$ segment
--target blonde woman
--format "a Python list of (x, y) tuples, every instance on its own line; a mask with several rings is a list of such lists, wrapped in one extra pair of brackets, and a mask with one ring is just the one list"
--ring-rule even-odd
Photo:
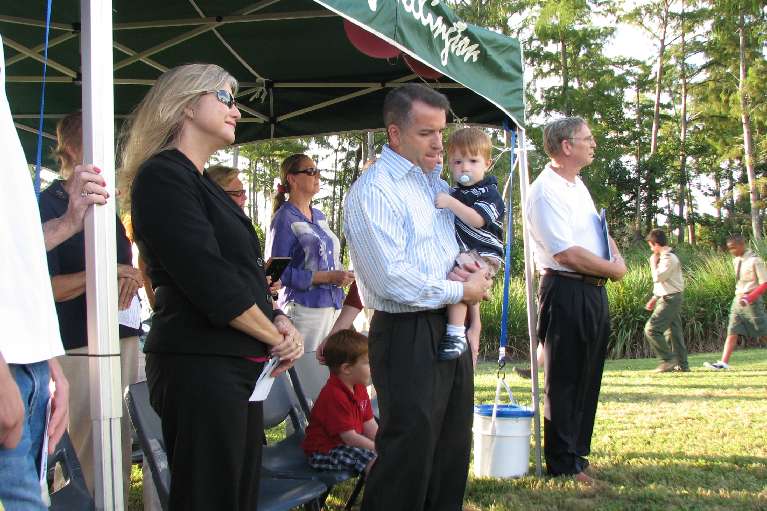
[(305, 154), (295, 154), (286, 158), (281, 165), (281, 181), (274, 202), (274, 209), (270, 229), (270, 256), (291, 257), (291, 262), (279, 278), (283, 287), (280, 293), (279, 304), (304, 336), (306, 343), (306, 355), (295, 365), (307, 396), (314, 401), (329, 376), (328, 368), (320, 365), (314, 353), (332, 328), (344, 299), (343, 287), (352, 284), (355, 274), (344, 269), (340, 261), (340, 242), (330, 228), (323, 213), (312, 205), (312, 199), (320, 191), (320, 172), (313, 160)]
[(214, 152), (234, 142), (240, 113), (235, 104), (236, 80), (218, 65), (190, 64), (166, 71), (138, 105), (122, 137), (122, 170), (130, 195), (134, 234), (155, 290), (156, 305), (152, 328), (145, 343), (146, 369), (151, 403), (162, 419), (163, 434), (172, 475), (170, 510), (225, 509), (234, 511), (257, 509), (262, 436), (262, 403), (247, 401), (266, 360), (272, 354), (282, 360), (275, 373), (286, 371), (303, 352), (302, 339), (287, 317), (273, 310), (267, 288), (259, 242), (251, 222), (222, 189), (203, 174), (203, 166)]

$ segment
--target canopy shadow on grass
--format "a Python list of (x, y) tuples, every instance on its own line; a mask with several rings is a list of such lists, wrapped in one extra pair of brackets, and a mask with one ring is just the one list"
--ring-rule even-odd
[(687, 401), (710, 401), (713, 399), (727, 401), (756, 401), (763, 402), (765, 399), (764, 395), (760, 396), (726, 395), (716, 394), (712, 393), (708, 395), (698, 395), (671, 393), (654, 393), (651, 400), (646, 393), (634, 392), (619, 392), (607, 391), (601, 393), (599, 399), (600, 403), (610, 401), (624, 403), (634, 402), (655, 403), (659, 402), (664, 403), (675, 403)]
[[(692, 492), (702, 488), (713, 491), (723, 490), (729, 492), (757, 492), (752, 500), (767, 505), (767, 495), (758, 496), (758, 492), (764, 489), (764, 484), (767, 479), (767, 458), (763, 457), (742, 455), (717, 456), (705, 455), (690, 455), (682, 453), (636, 452), (626, 452), (617, 457), (610, 458), (608, 465), (599, 465), (598, 477), (614, 484), (668, 486), (674, 490), (686, 490)], [(636, 464), (647, 460), (650, 464)], [(679, 473), (685, 473), (684, 478), (678, 477)], [(620, 470), (610, 470), (618, 466)]]

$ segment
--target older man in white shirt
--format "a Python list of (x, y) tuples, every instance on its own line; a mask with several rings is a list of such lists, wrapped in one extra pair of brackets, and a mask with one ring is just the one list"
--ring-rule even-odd
[(544, 448), (548, 474), (572, 476), (582, 483), (594, 483), (593, 479), (585, 472), (589, 465), (588, 459), (610, 328), (607, 294), (604, 287), (608, 279), (618, 280), (626, 273), (625, 264), (613, 240), (606, 240), (593, 200), (579, 176), (580, 170), (592, 162), (596, 145), (593, 135), (583, 119), (574, 117), (551, 122), (544, 130), (544, 149), (551, 160), (532, 185), (527, 200), (527, 220), (533, 240), (536, 265), (542, 276), (539, 289), (539, 315), (538, 336), (544, 344), (545, 388)]

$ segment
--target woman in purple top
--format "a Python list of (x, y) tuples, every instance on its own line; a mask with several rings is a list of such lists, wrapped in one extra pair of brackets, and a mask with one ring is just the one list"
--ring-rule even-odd
[(280, 278), (282, 286), (278, 303), (304, 337), (305, 354), (295, 365), (307, 396), (314, 401), (328, 377), (327, 368), (319, 365), (314, 352), (330, 330), (344, 299), (343, 287), (353, 283), (354, 275), (351, 271), (345, 271), (340, 261), (340, 242), (329, 226), (323, 213), (311, 205), (312, 199), (320, 191), (320, 172), (311, 158), (303, 154), (295, 154), (285, 159), (281, 165), (281, 182), (274, 200), (274, 207), (270, 231), (271, 246), (269, 251), (270, 257), (292, 257), (291, 262)]

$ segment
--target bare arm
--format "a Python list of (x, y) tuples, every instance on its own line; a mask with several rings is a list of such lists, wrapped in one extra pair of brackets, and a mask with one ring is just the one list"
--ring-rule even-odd
[(579, 246), (573, 246), (561, 252), (554, 255), (554, 259), (560, 264), (569, 268), (576, 272), (601, 277), (607, 277), (615, 281), (619, 280), (623, 277), (627, 270), (625, 263), (613, 240), (610, 239), (612, 251), (614, 255), (612, 260), (608, 261)]
[(56, 275), (50, 278), (55, 302), (61, 302), (71, 300), (83, 294), (86, 288), (86, 276), (84, 271), (76, 273)]
[(48, 445), (48, 453), (52, 454), (67, 427), (69, 420), (69, 384), (56, 358), (48, 360), (51, 378), (55, 388), (52, 394), (51, 415), (48, 427), (49, 444)]
[(69, 188), (69, 202), (67, 210), (61, 217), (47, 221), (43, 225), (43, 233), (46, 251), (51, 250), (83, 229), (83, 222), (85, 214), (92, 204), (105, 204), (109, 195), (105, 188), (105, 182), (100, 175), (101, 170), (92, 165), (79, 165), (75, 167), (72, 184)]
[(10, 449), (15, 448), (19, 442), (22, 434), (25, 413), (18, 386), (8, 367), (2, 354), (0, 354), (0, 446)]
[(465, 223), (476, 228), (480, 228), (484, 227), (486, 223), (484, 218), (472, 208), (467, 206), (448, 194), (443, 192), (438, 194), (435, 203), (435, 207), (442, 209), (447, 208)]
[(340, 437), (344, 444), (349, 446), (365, 448), (370, 450), (375, 451), (375, 446), (374, 441), (361, 434), (360, 434), (353, 430), (351, 430), (340, 433)]
[(341, 330), (350, 329), (353, 327), (353, 323), (358, 314), (362, 311), (362, 310), (348, 305), (344, 305), (328, 335), (329, 336)]
[(374, 441), (377, 434), (378, 428), (378, 424), (375, 418), (368, 419), (363, 425), (363, 435), (370, 440)]

